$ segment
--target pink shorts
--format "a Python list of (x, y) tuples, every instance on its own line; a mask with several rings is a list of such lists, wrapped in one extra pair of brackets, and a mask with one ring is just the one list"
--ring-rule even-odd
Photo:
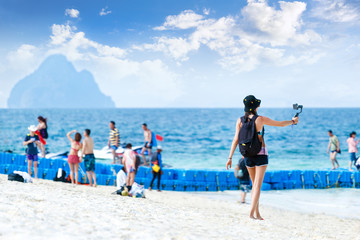
[(75, 164), (79, 163), (79, 156), (75, 155), (68, 155), (68, 163)]

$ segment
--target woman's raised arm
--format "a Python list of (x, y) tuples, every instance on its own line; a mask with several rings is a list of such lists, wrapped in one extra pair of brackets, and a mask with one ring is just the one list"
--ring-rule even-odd
[(77, 131), (75, 130), (71, 130), (73, 131), (68, 132), (66, 136), (67, 136), (67, 137), (70, 141), (71, 142), (75, 141), (71, 138), (71, 136), (70, 135), (75, 132)]
[(264, 125), (280, 127), (283, 127), (288, 126), (293, 124), (297, 124), (299, 119), (298, 117), (294, 117), (292, 120), (286, 121), (279, 121), (273, 120), (267, 117), (262, 116), (261, 118), (263, 122)]

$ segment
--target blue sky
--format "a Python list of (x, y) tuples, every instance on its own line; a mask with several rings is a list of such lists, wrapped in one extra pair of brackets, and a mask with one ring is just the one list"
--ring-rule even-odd
[(360, 1), (330, 0), (295, 1), (266, 1), (262, 0), (234, 1), (151, 1), (147, 0), (135, 1), (73, 1), (55, 0), (49, 1), (14, 0), (0, 1), (0, 107), (6, 107), (6, 102), (12, 88), (19, 80), (33, 72), (48, 55), (62, 53), (74, 64), (78, 71), (86, 69), (93, 74), (101, 90), (112, 98), (118, 107), (241, 107), (243, 96), (253, 94), (262, 99), (264, 107), (287, 107), (296, 101), (310, 107), (359, 107), (360, 85)]

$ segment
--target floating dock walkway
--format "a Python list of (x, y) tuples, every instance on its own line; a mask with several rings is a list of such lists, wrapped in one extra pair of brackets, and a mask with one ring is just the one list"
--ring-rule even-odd
[[(340, 187), (347, 188), (360, 188), (360, 172), (352, 172), (345, 170), (271, 170), (266, 172), (262, 188), (262, 190), (304, 189), (319, 189)], [(162, 190), (175, 191), (213, 191), (236, 190), (240, 188), (238, 179), (234, 175), (234, 171), (197, 169), (190, 169), (188, 170), (182, 169), (164, 168), (161, 183)], [(0, 152), (0, 174), (9, 174), (15, 171), (23, 171), (27, 172), (27, 161), (25, 155), (15, 154)], [(66, 160), (62, 159), (55, 159), (39, 158), (38, 169), (38, 178), (52, 180), (56, 175), (59, 168), (64, 169), (68, 175), (70, 171)], [(95, 166), (98, 185), (103, 185), (116, 186), (116, 174), (122, 167), (122, 165), (117, 165), (105, 164), (97, 161)], [(140, 166), (135, 179), (136, 182), (148, 188), (152, 177), (151, 168)], [(84, 174), (79, 174), (79, 182), (86, 183), (87, 179)], [(80, 163), (81, 168), (85, 170), (84, 163)], [(156, 178), (154, 186), (158, 183)]]

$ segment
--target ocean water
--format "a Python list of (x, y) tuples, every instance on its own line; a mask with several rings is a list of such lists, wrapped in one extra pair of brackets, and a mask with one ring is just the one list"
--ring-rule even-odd
[[(51, 152), (67, 151), (71, 148), (65, 134), (74, 128), (82, 133), (85, 128), (90, 128), (95, 142), (95, 148), (100, 149), (107, 145), (109, 131), (108, 124), (110, 120), (115, 121), (120, 133), (122, 143), (126, 142), (135, 145), (142, 145), (144, 141), (141, 124), (146, 122), (151, 130), (164, 137), (163, 148), (163, 158), (166, 163), (178, 168), (224, 168), (227, 160), (231, 144), (235, 131), (235, 124), (238, 118), (243, 115), (243, 109), (40, 109), (0, 109), (0, 151), (11, 150), (18, 153), (24, 153), (22, 142), (28, 132), (27, 127), (32, 124), (37, 124), (37, 116), (41, 115), (48, 118), (48, 127), (49, 136), (47, 149)], [(326, 151), (328, 143), (327, 129), (331, 129), (339, 137), (342, 153), (338, 157), (341, 167), (348, 167), (348, 157), (346, 140), (351, 131), (360, 131), (360, 109), (309, 109), (305, 107), (298, 125), (281, 128), (275, 127), (265, 127), (265, 141), (268, 147), (269, 155), (269, 169), (309, 169), (330, 168), (331, 164)], [(296, 111), (289, 109), (266, 109), (259, 108), (259, 114), (278, 120), (290, 120)], [(234, 164), (240, 156), (237, 148), (234, 157)]]

